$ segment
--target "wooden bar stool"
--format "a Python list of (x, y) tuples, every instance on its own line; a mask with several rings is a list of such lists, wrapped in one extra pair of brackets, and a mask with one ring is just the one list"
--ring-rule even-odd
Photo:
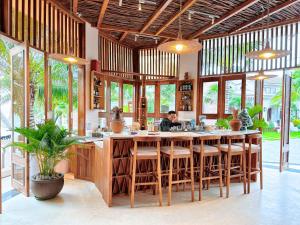
[[(255, 174), (260, 174), (260, 189), (263, 189), (263, 178), (262, 159), (262, 135), (260, 134), (249, 134), (251, 135), (247, 135), (249, 141), (247, 142), (249, 143), (245, 143), (245, 149), (248, 155), (247, 177), (248, 187), (248, 191), (246, 192), (250, 193), (250, 190), (251, 176)], [(255, 167), (256, 168), (252, 168), (252, 154), (257, 154), (258, 159), (259, 163), (259, 167), (257, 169), (257, 163)], [(234, 144), (237, 145), (241, 146), (241, 143)]]
[[(226, 187), (226, 197), (228, 198), (229, 196), (230, 182), (232, 178), (238, 177), (241, 179), (243, 176), (244, 194), (246, 194), (246, 161), (245, 140), (245, 135), (233, 135), (231, 136), (227, 136), (227, 138), (228, 144), (221, 144), (220, 147), (221, 151), (225, 154), (225, 165)], [(238, 165), (232, 165), (232, 157), (235, 156), (240, 157), (240, 164)], [(232, 141), (238, 141), (240, 144), (240, 146), (232, 144)], [(231, 174), (231, 172), (236, 172), (236, 174)], [(235, 169), (239, 169), (238, 171)]]
[[(194, 145), (193, 147), (194, 153), (199, 154), (200, 158), (200, 164), (197, 170), (199, 170), (200, 175), (199, 182), (199, 201), (203, 200), (202, 199), (202, 195), (203, 181), (208, 181), (215, 179), (219, 179), (220, 197), (224, 196), (223, 195), (222, 186), (223, 186), (222, 177), (222, 164), (221, 166), (222, 154), (220, 148), (220, 142), (221, 136), (213, 135), (215, 136), (204, 136), (199, 138), (200, 142), (200, 145)], [(218, 164), (217, 162), (217, 171), (213, 170), (211, 170), (211, 167), (216, 166), (216, 165), (212, 165), (211, 161), (212, 163), (214, 157), (217, 158)], [(217, 146), (211, 146), (204, 143), (208, 141), (218, 142)], [(205, 163), (205, 158), (209, 158), (209, 162), (210, 162), (206, 167)], [(208, 176), (204, 176), (204, 172), (207, 167), (207, 171)], [(217, 175), (215, 175), (215, 172), (217, 172)]]
[[(158, 186), (159, 194), (159, 205), (162, 206), (162, 196), (161, 177), (161, 173), (160, 150), (160, 145), (161, 137), (134, 137), (133, 139), (134, 143), (134, 147), (130, 149), (130, 172), (131, 186), (130, 195), (131, 207), (134, 208), (134, 201), (135, 187), (138, 186), (154, 186), (152, 185)], [(153, 163), (153, 172), (139, 173), (136, 172), (137, 168), (137, 160), (152, 160), (152, 163), (156, 161), (156, 171)], [(149, 177), (149, 176), (153, 177), (153, 181), (145, 182), (139, 182), (141, 183), (136, 182), (136, 178), (143, 177)], [(144, 147), (138, 147), (138, 143), (142, 143), (141, 142), (149, 144)], [(156, 147), (151, 146), (148, 145), (156, 142)]]
[[(171, 202), (172, 184), (176, 184), (178, 190), (178, 185), (181, 184), (191, 183), (191, 200), (194, 201), (194, 179), (193, 156), (193, 138), (191, 137), (177, 137), (172, 139), (171, 140), (171, 146), (165, 146), (161, 148), (161, 152), (167, 157), (169, 158), (169, 169), (168, 178), (169, 176), (168, 183), (169, 187), (168, 188), (168, 206), (170, 206)], [(179, 166), (179, 160), (181, 159), (185, 159), (186, 163), (185, 164), (184, 174), (180, 177), (180, 174), (182, 170)], [(179, 142), (188, 142), (188, 147), (184, 147), (176, 145)], [(176, 170), (173, 170), (173, 160), (177, 160), (177, 165)], [(187, 170), (188, 162), (190, 165), (190, 175), (188, 178), (188, 168)], [(173, 175), (176, 175), (176, 180), (173, 180)]]

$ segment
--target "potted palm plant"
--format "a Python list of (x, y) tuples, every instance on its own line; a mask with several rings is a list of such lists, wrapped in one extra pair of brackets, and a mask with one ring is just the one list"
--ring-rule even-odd
[(44, 123), (37, 125), (36, 128), (18, 128), (14, 129), (14, 132), (18, 133), (26, 138), (28, 142), (14, 142), (10, 145), (24, 151), (35, 155), (38, 163), (39, 173), (32, 176), (31, 179), (31, 189), (36, 198), (40, 200), (44, 200), (53, 198), (62, 190), (64, 183), (64, 175), (60, 173), (55, 173), (55, 166), (62, 160), (67, 159), (69, 154), (67, 149), (78, 142), (78, 137), (70, 137), (69, 132), (65, 129), (63, 129), (56, 125), (54, 120), (49, 120)]

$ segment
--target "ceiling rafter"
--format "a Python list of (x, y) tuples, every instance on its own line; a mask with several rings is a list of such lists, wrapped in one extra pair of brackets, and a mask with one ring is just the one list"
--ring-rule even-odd
[[(127, 36), (129, 34), (141, 34), (140, 31), (136, 30), (123, 28), (114, 26), (106, 25), (107, 24), (102, 24), (102, 26), (98, 29), (103, 30), (107, 30), (119, 32), (127, 32)], [(164, 38), (175, 39), (178, 37), (167, 35), (156, 35), (152, 33), (144, 32), (143, 34), (148, 36)]]
[[(244, 29), (268, 17), (268, 13), (267, 9), (265, 12), (258, 16), (238, 26), (230, 31), (229, 30), (229, 34), (231, 34)], [(270, 8), (269, 12), (270, 16), (292, 5), (298, 2), (300, 2), (300, 0), (289, 0), (279, 5), (275, 6), (271, 8)]]
[(188, 39), (193, 39), (198, 37), (202, 34), (213, 28), (218, 25), (235, 15), (246, 9), (256, 3), (260, 1), (258, 0), (248, 0), (235, 7), (234, 8), (234, 9), (226, 13), (222, 16), (219, 18), (215, 20), (213, 24), (209, 23), (202, 27), (197, 31), (188, 37)]
[(119, 42), (121, 42), (125, 39), (128, 34), (128, 32), (126, 30), (122, 35), (119, 40)]
[(104, 0), (101, 7), (98, 19), (97, 27), (99, 28), (101, 26), (104, 19), (105, 13), (108, 7), (109, 1), (110, 0)]
[(173, 0), (165, 0), (156, 10), (152, 15), (149, 20), (148, 20), (140, 31), (142, 33), (144, 33), (151, 25), (160, 15), (167, 7)]
[(78, 0), (73, 0), (73, 13), (76, 15), (78, 11)]
[(198, 1), (196, 0), (190, 0), (186, 1), (182, 7), (182, 10), (176, 14), (165, 24), (155, 33), (155, 35), (159, 35), (161, 33), (171, 24), (180, 16), (187, 10), (195, 3)]

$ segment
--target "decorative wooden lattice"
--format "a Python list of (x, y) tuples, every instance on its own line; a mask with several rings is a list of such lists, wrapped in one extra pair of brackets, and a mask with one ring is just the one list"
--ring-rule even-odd
[[(130, 166), (130, 148), (133, 147), (133, 141), (129, 139), (119, 139), (113, 141), (113, 150), (112, 173), (112, 191), (113, 195), (123, 193), (128, 194), (130, 178), (129, 176)], [(137, 162), (137, 173), (149, 173), (153, 171), (153, 166), (156, 166), (153, 161), (149, 160), (143, 160)], [(169, 159), (163, 156), (162, 157), (161, 163), (162, 173), (162, 187), (168, 187), (168, 181)], [(179, 179), (183, 179), (185, 169), (189, 167), (189, 163), (186, 167), (186, 163), (185, 159), (180, 159), (179, 163), (179, 167), (180, 173)], [(194, 167), (197, 168), (200, 162), (198, 154), (194, 154)], [(137, 182), (146, 182), (150, 181), (151, 177), (138, 178)], [(199, 182), (199, 171), (195, 170), (194, 176), (195, 182)], [(239, 157), (233, 157), (232, 162), (236, 165), (240, 165)], [(170, 146), (170, 140), (162, 140), (161, 146)], [(193, 144), (199, 144), (199, 140), (195, 139)], [(226, 144), (226, 139), (222, 138), (221, 142)], [(187, 144), (183, 141), (180, 146), (186, 146)], [(211, 140), (206, 144), (214, 144)], [(140, 189), (146, 189), (150, 187), (140, 187)], [(222, 165), (225, 165), (224, 159), (222, 159)], [(174, 167), (173, 169), (176, 169), (176, 163), (173, 163)], [(204, 162), (208, 165), (209, 161)], [(217, 163), (213, 161), (213, 165)], [(176, 179), (176, 175), (174, 175), (174, 179)], [(189, 168), (187, 173), (189, 175)], [(251, 161), (255, 163), (255, 160)]]

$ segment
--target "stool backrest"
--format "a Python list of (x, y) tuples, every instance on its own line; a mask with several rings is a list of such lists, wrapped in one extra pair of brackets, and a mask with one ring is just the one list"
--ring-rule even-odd
[(201, 146), (200, 150), (202, 153), (203, 155), (204, 151), (204, 147), (203, 147), (205, 143), (205, 141), (217, 141), (217, 144), (219, 152), (221, 151), (220, 148), (220, 144), (221, 136), (219, 135), (214, 135), (210, 136), (205, 136), (199, 137), (199, 139), (201, 142)]
[(241, 141), (245, 140), (245, 137), (247, 136), (243, 135), (233, 135), (225, 137), (228, 138), (226, 139), (231, 141), (232, 140), (236, 140)]
[(159, 142), (161, 141), (161, 137), (151, 136), (135, 136), (137, 137), (133, 137), (133, 141), (136, 142)]
[(245, 140), (246, 136), (244, 135), (231, 135), (233, 136), (228, 136), (226, 137), (228, 141), (229, 151), (230, 153), (231, 149), (232, 141), (235, 140), (233, 141), (238, 141), (239, 143), (243, 143), (243, 149), (245, 149)]
[(210, 136), (202, 136), (198, 138), (202, 141), (216, 140), (220, 140), (221, 138), (221, 136), (217, 135), (214, 135)]
[(262, 134), (251, 134), (247, 135), (247, 136), (249, 140), (249, 143), (252, 144), (254, 140), (258, 140), (257, 141), (260, 145), (262, 142)]

